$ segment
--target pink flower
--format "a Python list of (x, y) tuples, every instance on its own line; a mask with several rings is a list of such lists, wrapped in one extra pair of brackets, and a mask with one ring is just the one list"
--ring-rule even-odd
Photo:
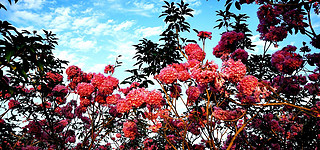
[(179, 81), (183, 81), (181, 82), (186, 81), (189, 79), (190, 79), (190, 73), (186, 70), (178, 72), (178, 77)]
[(60, 93), (67, 94), (68, 92), (68, 90), (65, 86), (61, 85), (57, 85), (53, 88), (52, 92), (53, 90), (53, 93), (57, 92), (55, 93)]
[(132, 104), (132, 106), (136, 107), (140, 107), (145, 101), (146, 103), (147, 94), (148, 96), (148, 91), (143, 88), (137, 88), (139, 89), (134, 89), (129, 92), (126, 97), (126, 101), (127, 101)]
[(54, 82), (62, 82), (63, 78), (63, 76), (58, 73), (47, 72), (46, 77), (47, 75), (47, 78)]
[(116, 136), (117, 138), (121, 138), (121, 134), (119, 133), (117, 133)]
[(82, 97), (87, 97), (91, 96), (91, 95), (95, 89), (93, 85), (91, 83), (87, 83), (81, 82), (83, 83), (79, 83), (77, 87), (77, 93)]
[(166, 84), (170, 84), (174, 82), (178, 79), (178, 74), (177, 70), (172, 67), (168, 66), (169, 67), (166, 67), (162, 69), (161, 70), (158, 76), (158, 79), (162, 82)]
[(152, 90), (154, 91), (149, 92), (146, 99), (147, 104), (152, 105), (160, 106), (163, 99), (163, 98), (160, 91)]
[(130, 88), (136, 88), (140, 86), (140, 83), (136, 82), (132, 82), (130, 86)]
[(198, 50), (202, 51), (202, 50), (198, 44), (194, 44), (193, 43), (189, 44), (184, 47), (186, 55), (188, 55), (188, 56), (192, 54), (194, 51), (198, 51)]
[(239, 41), (245, 38), (243, 33), (238, 33), (234, 31), (230, 31), (232, 32), (227, 32), (222, 35), (220, 40), (218, 44), (213, 50), (213, 55), (214, 55), (218, 58), (219, 58), (224, 55), (227, 55), (235, 51), (237, 47), (236, 46), (238, 42)]
[(106, 103), (109, 104), (117, 104), (117, 101), (121, 98), (120, 94), (114, 94), (112, 95), (107, 97), (106, 99)]
[(153, 131), (151, 132), (156, 132), (154, 133), (158, 132), (158, 131), (162, 126), (162, 124), (160, 123), (155, 124), (157, 125), (152, 125), (147, 128)]
[(303, 60), (301, 56), (295, 53), (292, 52), (295, 51), (296, 47), (289, 45), (288, 46), (283, 48), (283, 49), (278, 51), (273, 54), (271, 60), (271, 64), (277, 68), (279, 72), (281, 72), (287, 74), (291, 74), (296, 70), (301, 67), (302, 63), (303, 65)]
[(119, 99), (117, 103), (117, 112), (119, 113), (123, 113), (127, 112), (132, 108), (132, 104), (131, 101), (127, 101), (124, 99)]
[(97, 87), (101, 85), (105, 79), (106, 78), (103, 74), (99, 73), (97, 74), (95, 74), (92, 79), (91, 82), (91, 84), (95, 87)]
[(12, 109), (20, 105), (20, 102), (19, 102), (15, 100), (10, 100), (8, 104), (10, 110), (11, 109)]
[(209, 38), (211, 41), (212, 36), (210, 35), (213, 33), (206, 31), (200, 31), (197, 36), (200, 38), (204, 39)]
[(85, 98), (80, 98), (80, 104), (81, 106), (86, 107), (90, 105), (91, 103), (91, 101), (89, 99)]
[(242, 62), (246, 62), (248, 57), (248, 52), (244, 51), (246, 50), (241, 49), (237, 49), (236, 51), (231, 54), (231, 58), (232, 58), (236, 61), (240, 59)]
[(135, 123), (131, 121), (126, 121), (128, 122), (123, 123), (123, 128), (124, 136), (130, 138), (131, 140), (135, 139), (135, 137), (137, 133), (138, 132), (136, 123)]
[(239, 93), (243, 94), (247, 96), (251, 96), (256, 88), (257, 88), (258, 84), (258, 79), (255, 77), (251, 75), (247, 75), (249, 76), (245, 76), (239, 83), (237, 87), (237, 88), (239, 92)]
[(69, 66), (66, 70), (66, 75), (67, 73), (68, 77), (69, 80), (73, 78), (74, 77), (82, 75), (81, 74), (81, 69), (79, 67), (72, 65), (73, 66)]
[(115, 77), (107, 76), (109, 77), (105, 77), (103, 81), (101, 81), (100, 85), (98, 85), (99, 94), (106, 95), (112, 94), (114, 89), (117, 87), (119, 82), (118, 79), (114, 78)]
[(113, 75), (114, 71), (114, 65), (107, 65), (104, 70), (104, 73), (109, 74), (107, 73), (112, 73)]
[(191, 51), (193, 52), (189, 55), (188, 56), (188, 60), (196, 59), (197, 60), (201, 62), (202, 61), (205, 59), (206, 53), (201, 49), (197, 50)]
[(188, 97), (188, 105), (192, 105), (195, 101), (197, 101), (201, 93), (200, 92), (199, 88), (192, 86), (190, 86), (186, 91), (186, 93)]
[(211, 82), (215, 80), (213, 79), (217, 76), (216, 72), (215, 72), (208, 70), (203, 70), (200, 68), (196, 68), (198, 69), (193, 69), (191, 73), (191, 77), (195, 79), (196, 79), (197, 83), (198, 83), (202, 86), (206, 85)]
[(222, 72), (230, 82), (235, 83), (239, 82), (245, 75), (246, 73), (246, 67), (240, 60), (236, 61), (235, 61), (232, 59), (227, 60), (229, 61), (223, 62)]

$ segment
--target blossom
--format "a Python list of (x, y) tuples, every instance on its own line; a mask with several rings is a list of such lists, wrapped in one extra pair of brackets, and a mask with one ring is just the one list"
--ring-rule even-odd
[(21, 103), (16, 100), (10, 100), (8, 104), (10, 110), (11, 109), (12, 109), (20, 105), (20, 104)]
[(198, 88), (194, 86), (190, 86), (186, 91), (186, 93), (188, 97), (188, 104), (191, 105), (198, 99), (201, 93), (200, 92), (199, 88)]
[(193, 52), (189, 55), (188, 56), (188, 60), (196, 59), (197, 60), (201, 62), (202, 61), (205, 59), (206, 54), (202, 49), (198, 49), (198, 50), (191, 51)]
[(114, 89), (117, 87), (119, 82), (118, 79), (111, 76), (107, 76), (107, 78), (106, 76), (102, 82), (101, 80), (99, 85), (98, 83), (98, 87), (97, 85), (99, 92), (99, 94), (107, 95), (112, 94)]
[(195, 80), (196, 78), (197, 84), (198, 82), (201, 86), (206, 85), (211, 82), (215, 80), (213, 79), (217, 76), (216, 72), (215, 72), (208, 70), (203, 70), (199, 68), (195, 69), (193, 69), (191, 73), (191, 78), (192, 76)]
[(104, 70), (104, 73), (109, 74), (107, 73), (112, 73), (113, 75), (114, 71), (114, 65), (107, 65)]
[(186, 55), (188, 55), (188, 56), (192, 54), (194, 52), (192, 51), (197, 51), (201, 50), (202, 52), (202, 50), (198, 44), (190, 43), (192, 44), (189, 44), (184, 47)]
[(179, 81), (183, 81), (181, 82), (186, 81), (189, 79), (190, 79), (190, 73), (186, 70), (178, 72), (178, 77)]
[(174, 82), (178, 79), (178, 74), (177, 70), (172, 67), (168, 66), (169, 67), (166, 67), (162, 69), (161, 70), (158, 76), (158, 79), (162, 82), (166, 84), (170, 84)]
[(255, 77), (251, 75), (247, 75), (249, 76), (245, 76), (239, 83), (237, 87), (237, 88), (239, 92), (240, 93), (245, 95), (248, 96), (252, 95), (255, 89), (257, 88), (258, 84), (258, 79)]
[(69, 66), (66, 70), (66, 75), (67, 73), (68, 77), (69, 80), (73, 78), (74, 77), (79, 76), (81, 73), (81, 69), (79, 67), (72, 65), (73, 66)]
[(109, 104), (117, 104), (117, 101), (121, 98), (120, 94), (114, 94), (110, 96), (107, 96), (106, 99), (106, 103)]
[(46, 74), (47, 78), (54, 82), (62, 82), (63, 78), (63, 76), (58, 73), (47, 72)]
[(146, 99), (148, 95), (148, 91), (143, 88), (137, 88), (139, 89), (134, 89), (129, 92), (126, 97), (126, 101), (127, 101), (132, 104), (132, 106), (136, 107), (140, 107), (145, 101), (146, 103)]
[(85, 98), (80, 98), (80, 104), (81, 106), (86, 107), (90, 105), (91, 103), (91, 101), (89, 99)]
[(147, 96), (146, 99), (147, 104), (151, 105), (155, 105), (157, 106), (161, 105), (161, 103), (163, 99), (163, 98), (160, 91), (152, 90), (154, 91), (150, 91)]
[(147, 128), (153, 131), (151, 132), (156, 132), (154, 133), (158, 132), (158, 131), (162, 126), (162, 124), (160, 123), (155, 124), (157, 125), (152, 125)]
[(236, 46), (238, 42), (239, 41), (245, 38), (243, 33), (238, 33), (234, 31), (230, 31), (232, 32), (226, 32), (223, 34), (222, 35), (220, 40), (218, 44), (213, 50), (213, 55), (214, 55), (218, 58), (222, 57), (224, 55), (230, 54), (236, 50)]
[(262, 35), (262, 39), (265, 40), (277, 42), (282, 41), (287, 37), (287, 32), (285, 28), (285, 27), (282, 26), (278, 27), (271, 26), (268, 32)]
[(288, 46), (278, 51), (273, 54), (271, 60), (271, 64), (277, 68), (279, 72), (281, 72), (287, 74), (291, 74), (296, 70), (302, 66), (303, 60), (301, 56), (297, 54), (292, 52), (293, 51), (295, 51), (296, 47), (289, 45)]
[(231, 58), (235, 60), (236, 61), (240, 59), (243, 63), (247, 61), (248, 57), (248, 52), (244, 51), (246, 50), (241, 49), (237, 49), (236, 51), (231, 54)]
[(91, 84), (95, 87), (97, 87), (101, 85), (105, 79), (106, 78), (103, 74), (99, 73), (97, 74), (95, 74), (92, 79), (91, 82)]
[(117, 102), (117, 112), (119, 113), (123, 113), (127, 112), (132, 108), (132, 104), (131, 101), (127, 101), (124, 99), (119, 99)]
[(95, 89), (93, 85), (90, 83), (86, 83), (82, 82), (78, 84), (77, 89), (77, 94), (78, 94), (82, 97), (88, 97), (92, 94)]
[(116, 136), (117, 138), (121, 138), (121, 134), (119, 133), (117, 133)]
[(206, 31), (200, 31), (197, 36), (201, 39), (201, 38), (204, 39), (209, 38), (211, 41), (212, 36), (210, 35), (213, 33)]
[(138, 132), (136, 123), (131, 121), (126, 121), (128, 122), (123, 123), (123, 128), (124, 136), (130, 138), (131, 140), (135, 139), (135, 137), (137, 133)]
[(240, 60), (236, 61), (235, 61), (232, 59), (227, 60), (229, 61), (223, 62), (222, 72), (229, 81), (233, 83), (237, 83), (238, 82), (245, 76), (246, 72), (246, 67)]
[(52, 92), (53, 90), (53, 93), (57, 93), (66, 94), (68, 93), (68, 89), (63, 85), (57, 85), (53, 88)]
[(222, 109), (218, 107), (214, 107), (214, 110), (213, 115), (216, 119), (229, 121), (230, 120), (239, 119), (239, 118), (242, 114), (243, 116), (244, 110), (240, 109), (232, 110), (222, 110)]

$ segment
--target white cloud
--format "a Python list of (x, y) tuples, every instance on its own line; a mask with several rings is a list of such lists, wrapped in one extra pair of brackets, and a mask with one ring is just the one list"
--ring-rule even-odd
[(58, 32), (63, 30), (66, 29), (70, 28), (71, 24), (71, 22), (73, 19), (69, 14), (71, 13), (71, 9), (68, 7), (60, 7), (62, 8), (57, 8), (53, 14), (54, 15), (55, 15), (54, 19), (47, 25), (51, 28), (52, 28), (54, 32)]
[(12, 5), (12, 8), (15, 9), (19, 10), (32, 9), (41, 9), (43, 6), (45, 2), (45, 0), (22, 0), (20, 1), (16, 4)]
[(148, 27), (144, 28), (141, 28), (136, 30), (135, 32), (138, 36), (141, 35), (142, 35), (143, 38), (153, 36), (159, 36), (162, 32), (162, 27)]
[(120, 25), (115, 25), (114, 28), (115, 31), (124, 30), (126, 30), (133, 26), (135, 23), (134, 21), (126, 21), (119, 24)]
[(70, 39), (69, 43), (70, 47), (75, 49), (79, 51), (85, 51), (92, 50), (96, 50), (95, 44), (96, 46), (96, 41), (94, 41), (84, 40), (83, 38), (79, 37), (75, 38)]
[(90, 69), (89, 67), (88, 72), (91, 72), (100, 73), (98, 72), (102, 73), (103, 72), (105, 67), (107, 64), (97, 64), (93, 65)]
[(64, 51), (57, 50), (53, 51), (53, 52), (56, 58), (58, 58), (62, 60), (66, 60), (69, 61), (69, 66), (74, 65), (75, 65), (81, 68), (85, 65), (86, 61), (87, 59), (88, 61), (88, 57), (78, 55), (77, 53), (71, 53), (67, 51)]
[(72, 29), (78, 29), (80, 27), (91, 27), (95, 25), (97, 21), (96, 18), (90, 17), (83, 17), (85, 18), (81, 18), (75, 19), (73, 23), (72, 22), (72, 26), (73, 24)]
[(154, 8), (154, 4), (149, 4), (151, 3), (148, 4), (140, 2), (134, 2), (135, 3), (133, 3), (135, 7), (136, 5), (136, 8), (144, 10), (150, 10)]

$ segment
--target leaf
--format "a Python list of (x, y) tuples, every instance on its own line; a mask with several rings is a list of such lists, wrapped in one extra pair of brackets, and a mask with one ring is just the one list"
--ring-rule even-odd
[(229, 3), (226, 7), (226, 12), (229, 12), (230, 8), (232, 4), (233, 3)]
[(239, 2), (237, 1), (236, 0), (235, 5), (238, 10), (241, 10), (241, 6)]
[(7, 11), (6, 7), (2, 4), (0, 2), (0, 10), (2, 8), (6, 10)]
[(12, 56), (14, 55), (15, 51), (13, 50), (8, 50), (6, 53), (5, 57), (8, 62), (10, 61)]

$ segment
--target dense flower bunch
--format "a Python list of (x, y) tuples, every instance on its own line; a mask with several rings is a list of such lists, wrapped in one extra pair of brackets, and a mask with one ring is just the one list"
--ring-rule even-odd
[(242, 33), (238, 33), (234, 31), (230, 31), (232, 32), (226, 32), (223, 34), (222, 35), (220, 40), (218, 44), (213, 50), (213, 55), (219, 58), (225, 55), (229, 55), (229, 54), (234, 52), (237, 48), (237, 43), (244, 39), (244, 34)]
[(232, 59), (227, 60), (229, 61), (223, 62), (222, 73), (225, 75), (226, 79), (233, 83), (237, 83), (238, 82), (245, 76), (246, 72), (246, 67), (240, 60), (236, 61), (235, 61)]
[(204, 39), (209, 38), (211, 41), (212, 36), (210, 35), (213, 33), (206, 31), (200, 31), (197, 36), (201, 39)]
[(240, 60), (244, 63), (247, 62), (248, 56), (248, 52), (244, 51), (246, 50), (240, 49), (238, 49), (231, 54), (231, 58), (236, 61), (239, 60)]
[(303, 60), (301, 56), (293, 52), (297, 49), (295, 46), (288, 45), (288, 46), (283, 48), (283, 49), (276, 52), (272, 55), (272, 57), (271, 61), (272, 65), (276, 67), (280, 72), (287, 74), (292, 74), (293, 72), (301, 67), (303, 63)]
[(160, 72), (160, 74), (155, 78), (157, 78), (162, 82), (168, 84), (170, 84), (174, 82), (178, 79), (178, 73), (176, 69), (172, 67), (168, 66), (169, 67), (163, 68)]
[(127, 137), (131, 139), (131, 140), (135, 139), (136, 134), (138, 134), (137, 126), (135, 122), (130, 121), (126, 121), (128, 122), (123, 123), (123, 130), (125, 137)]
[(205, 59), (206, 53), (202, 50), (198, 44), (187, 44), (189, 45), (185, 46), (185, 52), (188, 57), (188, 61), (189, 60), (195, 59), (201, 62), (202, 61)]
[(289, 29), (296, 28), (308, 27), (307, 23), (303, 22), (307, 18), (304, 18), (303, 14), (301, 11), (301, 9), (297, 9), (293, 7), (286, 7), (278, 5), (275, 6), (270, 4), (265, 4), (260, 7), (257, 13), (260, 23), (257, 30), (258, 31), (259, 31), (261, 35), (260, 39), (268, 41), (277, 42), (281, 41), (287, 37), (287, 28), (291, 28)]

